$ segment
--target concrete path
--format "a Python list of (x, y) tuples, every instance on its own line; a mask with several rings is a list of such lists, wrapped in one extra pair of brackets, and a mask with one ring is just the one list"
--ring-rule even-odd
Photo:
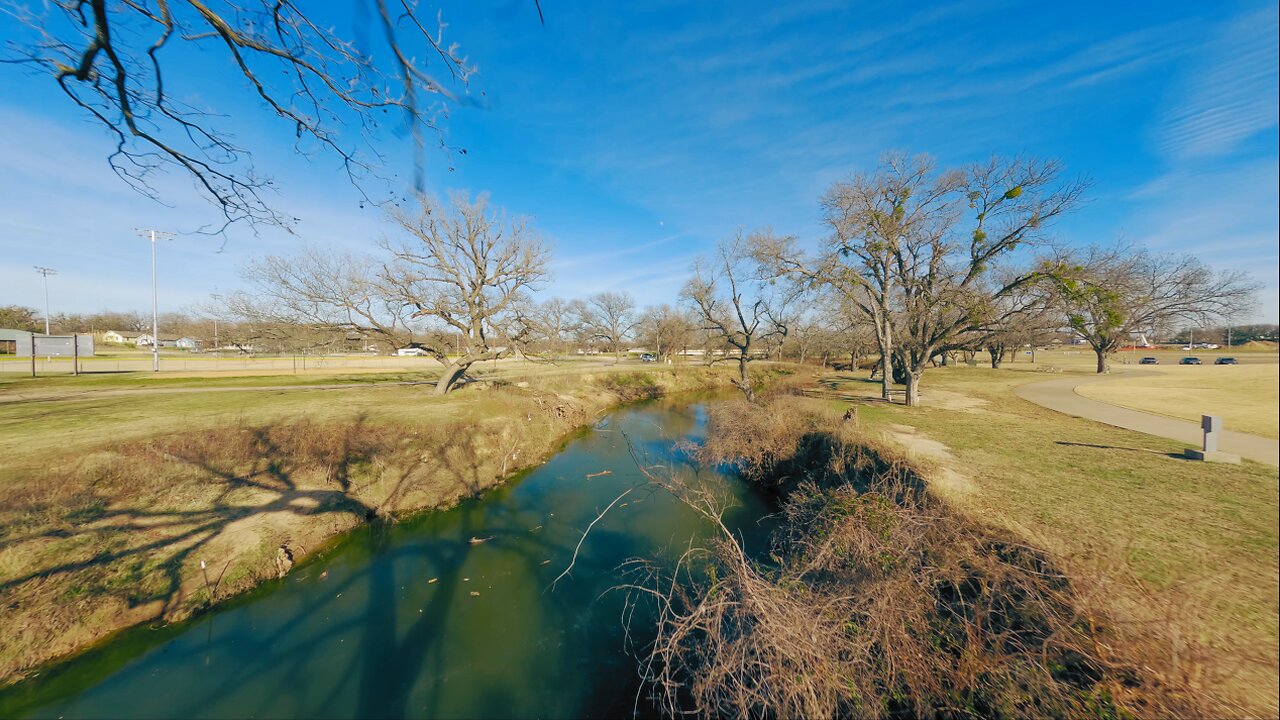
[[(1198, 423), (1133, 410), (1101, 402), (1080, 395), (1075, 391), (1078, 386), (1106, 380), (1115, 380), (1114, 375), (1089, 378), (1071, 377), (1019, 386), (1015, 391), (1023, 399), (1059, 412), (1143, 433), (1181, 441), (1193, 448), (1201, 448), (1202, 432)], [(1218, 446), (1221, 451), (1273, 466), (1280, 466), (1280, 441), (1255, 435), (1224, 430)], [(1136, 371), (1126, 374), (1133, 377), (1159, 374)]]

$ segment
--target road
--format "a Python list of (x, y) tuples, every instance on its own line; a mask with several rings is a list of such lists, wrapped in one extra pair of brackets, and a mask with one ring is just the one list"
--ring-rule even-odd
[[(1059, 412), (1147, 434), (1182, 441), (1190, 447), (1200, 448), (1202, 440), (1202, 432), (1199, 424), (1173, 418), (1133, 410), (1101, 402), (1082, 396), (1076, 392), (1076, 387), (1113, 378), (1106, 376), (1089, 378), (1071, 377), (1019, 386), (1015, 391), (1023, 399)], [(1270, 438), (1225, 430), (1218, 444), (1221, 451), (1273, 466), (1280, 466), (1280, 442)], [(1135, 371), (1127, 374), (1134, 377), (1155, 375), (1159, 373)]]

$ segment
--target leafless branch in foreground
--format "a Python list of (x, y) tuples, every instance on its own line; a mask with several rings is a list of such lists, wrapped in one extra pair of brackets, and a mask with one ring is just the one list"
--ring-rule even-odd
[(442, 130), (449, 104), (460, 99), (453, 88), (464, 89), (473, 69), (457, 46), (444, 39), (445, 23), (410, 0), (363, 0), (357, 3), (354, 23), (325, 4), (278, 0), (168, 0), (109, 2), (105, 0), (53, 0), (30, 7), (13, 1), (0, 9), (19, 30), (7, 43), (1, 61), (51, 78), (71, 104), (108, 130), (115, 144), (107, 159), (116, 175), (147, 197), (160, 199), (152, 177), (168, 168), (190, 176), (198, 189), (220, 210), (225, 226), (237, 222), (290, 226), (295, 220), (271, 206), (272, 180), (256, 171), (249, 151), (237, 143), (225, 125), (229, 114), (184, 99), (207, 94), (208, 79), (176, 58), (196, 50), (209, 53), (201, 69), (227, 67), (226, 82), (236, 81), (290, 132), (296, 152), (332, 156), (368, 202), (381, 204), (392, 195), (366, 191), (366, 181), (378, 178), (384, 159), (374, 147), (374, 138), (387, 127), (409, 132), (416, 146), (415, 186), (422, 186), (422, 149), (430, 136), (445, 146)]

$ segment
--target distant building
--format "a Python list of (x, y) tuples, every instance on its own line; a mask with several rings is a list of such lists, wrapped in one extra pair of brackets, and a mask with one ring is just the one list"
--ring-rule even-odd
[(56, 357), (92, 356), (94, 352), (94, 339), (92, 335), (85, 334), (69, 335), (43, 335), (15, 329), (0, 329), (0, 354), (7, 354), (22, 357), (31, 357), (33, 353), (37, 356)]
[(398, 349), (396, 354), (399, 356), (427, 356), (431, 354), (421, 347), (412, 346)]
[[(151, 348), (155, 343), (153, 336), (149, 334), (141, 334), (136, 337), (135, 344), (137, 348)], [(159, 347), (177, 347), (178, 338), (166, 338), (162, 337), (159, 341)]]
[(138, 339), (141, 334), (136, 332), (125, 332), (112, 330), (103, 333), (103, 338), (104, 342), (118, 344), (136, 344)]
[(175, 340), (175, 345), (177, 348), (195, 351), (200, 349), (201, 345), (200, 341), (194, 338), (188, 337), (182, 337)]

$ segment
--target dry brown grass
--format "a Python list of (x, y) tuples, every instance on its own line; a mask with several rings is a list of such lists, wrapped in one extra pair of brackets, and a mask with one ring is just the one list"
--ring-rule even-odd
[[(1088, 598), (1093, 582), (1069, 576), (1045, 553), (962, 516), (932, 496), (915, 470), (895, 453), (863, 437), (837, 414), (812, 413), (793, 398), (780, 398), (761, 408), (744, 403), (724, 406), (715, 413), (703, 461), (735, 463), (739, 471), (782, 492), (785, 521), (767, 563), (750, 558), (727, 529), (711, 547), (687, 553), (675, 575), (647, 572), (632, 588), (657, 603), (658, 635), (643, 668), (668, 714), (691, 712), (704, 717), (1066, 717), (1201, 716), (1214, 709), (1200, 703), (1193, 664), (1162, 651), (1159, 633), (1148, 630), (1146, 643), (1121, 636)], [(719, 512), (707, 495), (682, 485), (672, 489), (718, 523)]]

